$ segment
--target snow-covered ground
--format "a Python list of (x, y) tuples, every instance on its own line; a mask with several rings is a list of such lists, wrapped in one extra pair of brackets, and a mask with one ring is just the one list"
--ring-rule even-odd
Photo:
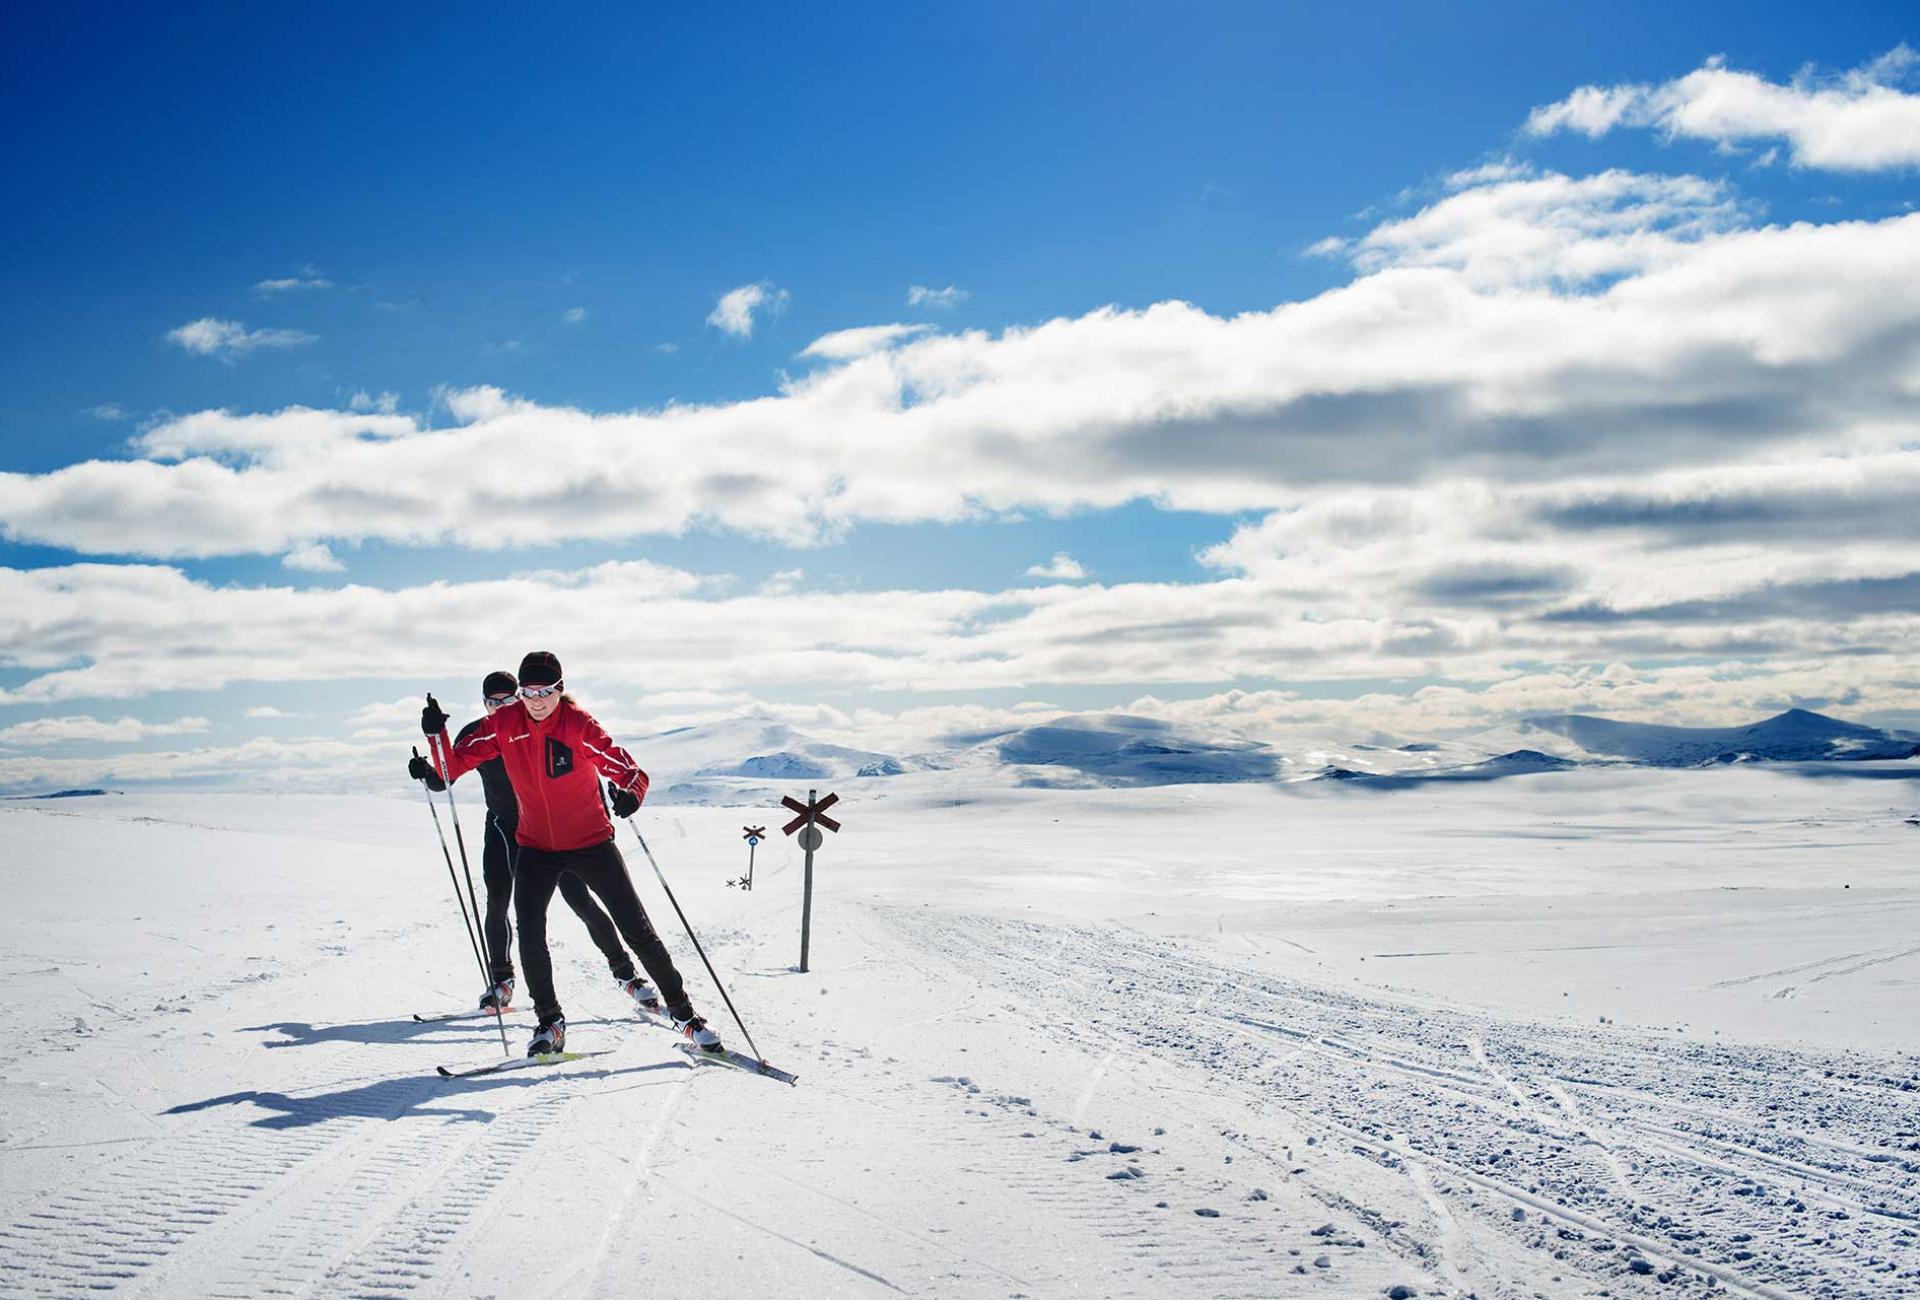
[[(1903, 1295), (1920, 1288), (1920, 834), (1909, 763), (1847, 763), (1845, 776), (1743, 766), (1694, 772), (1604, 767), (1385, 791), (1329, 782), (1045, 791), (936, 771), (841, 783), (846, 829), (820, 855), (811, 974), (796, 974), (800, 866), (790, 840), (762, 846), (754, 893), (726, 888), (746, 863), (740, 824), (774, 822), (771, 809), (649, 806), (638, 819), (767, 1056), (801, 1074), (798, 1088), (686, 1063), (662, 1032), (634, 1023), (581, 929), (556, 903), (554, 948), (575, 1047), (613, 1053), (543, 1070), (448, 1082), (432, 1066), (486, 1061), (501, 1049), (490, 1024), (416, 1025), (409, 1013), (465, 1004), (477, 983), (426, 812), (415, 798), (155, 794), (0, 804), (0, 988), (15, 1011), (15, 1050), (0, 1069), (0, 1295), (558, 1296), (679, 1295), (1041, 1297)], [(631, 840), (625, 843), (641, 892), (717, 1028), (732, 1028)]]

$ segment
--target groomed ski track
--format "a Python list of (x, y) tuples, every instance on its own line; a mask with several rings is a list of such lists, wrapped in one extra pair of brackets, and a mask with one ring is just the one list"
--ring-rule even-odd
[[(803, 1075), (798, 1088), (690, 1065), (658, 1031), (636, 1023), (571, 919), (553, 926), (572, 1046), (612, 1055), (484, 1079), (441, 1080), (434, 1064), (485, 1059), (493, 1022), (416, 1024), (408, 1011), (464, 993), (445, 921), (388, 916), (312, 962), (247, 961), (185, 1003), (147, 1011), (62, 958), (16, 953), (3, 975), (10, 998), (86, 1024), (8, 1063), (0, 1211), (0, 1292), (8, 1296), (593, 1296), (676, 1292), (696, 1259), (736, 1292), (778, 1296), (1101, 1297), (1444, 1296), (1897, 1296), (1920, 1285), (1920, 1089), (1890, 1058), (1715, 1044), (1603, 1025), (1554, 1025), (1285, 975), (1226, 944), (1159, 937), (1121, 926), (1039, 923), (926, 904), (839, 902), (816, 913), (817, 970), (795, 974), (775, 865), (769, 883), (703, 936), (767, 1050)], [(123, 844), (126, 826), (87, 825), (75, 851)], [(532, 1020), (509, 1017), (517, 1051)]]

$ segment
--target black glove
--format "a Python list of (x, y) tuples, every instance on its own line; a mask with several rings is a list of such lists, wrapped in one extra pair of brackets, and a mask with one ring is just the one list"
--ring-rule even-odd
[(430, 762), (416, 751), (408, 764), (408, 771), (411, 778), (424, 782), (430, 791), (439, 792), (446, 790), (446, 782), (434, 769)]
[(421, 715), (421, 725), (423, 733), (429, 737), (437, 737), (445, 731), (449, 720), (448, 716), (430, 693)]
[(615, 816), (622, 819), (632, 816), (641, 806), (641, 798), (629, 790), (615, 787), (611, 794), (611, 807)]

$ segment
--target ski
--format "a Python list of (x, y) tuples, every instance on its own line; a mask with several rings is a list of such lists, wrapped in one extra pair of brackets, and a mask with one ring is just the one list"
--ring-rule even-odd
[(570, 1051), (526, 1057), (509, 1058), (476, 1067), (454, 1069), (444, 1066), (435, 1066), (439, 1076), (446, 1078), (470, 1078), (523, 1068), (559, 1064), (612, 1053), (613, 1048), (580, 1052)]
[(636, 1007), (634, 1013), (635, 1018), (646, 1024), (667, 1030), (678, 1039), (675, 1046), (696, 1061), (734, 1068), (796, 1086), (797, 1076), (737, 1051), (723, 1048), (720, 1052), (708, 1052), (687, 1041), (673, 1026), (670, 1019), (647, 1012)]
[[(423, 1014), (413, 1012), (412, 1021), (419, 1023), (435, 1023), (477, 1019), (495, 1018), (499, 1013), (491, 1010), (470, 1009), (465, 1011)], [(512, 1014), (516, 1009), (509, 1007), (506, 1014)]]
[(696, 1063), (725, 1067), (768, 1078), (797, 1087), (797, 1076), (735, 1050), (724, 1048), (717, 1052), (706, 1051), (688, 1042), (682, 1042), (674, 1045)]

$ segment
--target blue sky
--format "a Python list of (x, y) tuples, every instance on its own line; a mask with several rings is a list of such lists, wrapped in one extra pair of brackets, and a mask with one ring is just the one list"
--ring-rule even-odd
[[(494, 490), (456, 483), (462, 455), (540, 462), (569, 436), (540, 421), (694, 407), (742, 419), (862, 357), (799, 355), (834, 331), (904, 323), (910, 407), (1001, 367), (1008, 332), (1037, 328), (1184, 301), (1211, 323), (1325, 303), (1410, 266), (1442, 266), (1490, 300), (1533, 288), (1590, 300), (1621, 280), (1673, 272), (1683, 253), (1758, 230), (1896, 222), (1913, 207), (1916, 170), (1901, 154), (1819, 153), (1832, 133), (1900, 131), (1912, 81), (1904, 6), (1622, 6), (1583, 12), (1527, 6), (977, 6), (958, 12), (741, 6), (719, 15), (576, 7), (561, 21), (506, 5), (431, 11), (345, 4), (314, 12), (213, 5), (188, 12), (9, 13), (6, 49), (6, 293), (0, 296), (0, 465), (22, 496), (0, 499), (0, 564), (19, 575), (95, 561), (175, 570), (198, 589), (305, 592), (483, 586), (531, 569), (578, 573), (610, 561), (646, 561), (698, 579), (690, 600), (899, 590), (996, 594), (1049, 581), (1026, 573), (1067, 552), (1093, 587), (1142, 586), (1096, 637), (1212, 618), (1248, 626), (1240, 606), (1171, 620), (1151, 611), (1252, 581), (1294, 625), (1384, 618), (1367, 656), (1329, 658), (1292, 633), (1207, 660), (1184, 642), (1132, 666), (1000, 648), (995, 667), (936, 690), (939, 632), (885, 652), (922, 668), (851, 673), (744, 662), (718, 677), (724, 703), (910, 708), (917, 699), (1125, 704), (1142, 694), (1200, 699), (1234, 686), (1338, 695), (1454, 683), (1470, 693), (1532, 675), (1723, 664), (1725, 682), (1861, 647), (1783, 641), (1777, 599), (1741, 644), (1648, 631), (1539, 646), (1499, 663), (1379, 647), (1483, 644), (1474, 628), (1514, 613), (1476, 586), (1472, 609), (1398, 611), (1383, 587), (1366, 608), (1333, 608), (1243, 554), (1284, 511), (1336, 510), (1330, 491), (1408, 488), (1328, 424), (1297, 472), (1283, 440), (1313, 414), (1239, 431), (1204, 463), (1129, 458), (1143, 441), (1203, 447), (1229, 434), (1187, 427), (1183, 373), (1135, 399), (1159, 413), (1110, 443), (1111, 413), (1076, 415), (1048, 433), (1047, 489), (1020, 493), (1017, 474), (928, 466), (960, 495), (896, 510), (861, 475), (872, 449), (839, 463), (813, 438), (843, 399), (829, 395), (754, 446), (751, 473), (793, 480), (795, 498), (871, 497), (802, 525), (762, 527), (727, 502), (742, 465), (718, 462), (687, 485), (691, 511), (577, 529), (520, 521), (508, 546), (446, 528), (364, 522), (361, 501), (283, 541), (192, 545), (110, 526), (149, 509), (131, 478), (100, 499), (55, 494), (60, 471), (94, 460), (261, 468), (260, 447), (186, 441), (176, 454), (129, 440), (198, 412), (382, 411), (415, 421), (412, 491), (485, 506)], [(213, 695), (189, 700), (183, 665), (154, 673), (155, 690), (33, 687), (48, 673), (106, 663), (141, 632), (117, 626), (49, 644), (0, 644), (0, 726), (67, 716), (207, 717), (206, 744), (250, 735), (238, 719), (273, 678), (212, 668)], [(1529, 114), (1588, 87), (1666, 86), (1710, 65), (1799, 92), (1808, 127), (1676, 127), (1679, 117), (1527, 132)], [(1697, 179), (1712, 195), (1653, 187), (1526, 197), (1527, 231), (1583, 226), (1604, 272), (1488, 266), (1473, 241), (1411, 228), (1370, 250), (1367, 234), (1426, 213), (1472, 221), (1475, 197), (1612, 174)], [(1490, 472), (1479, 452), (1418, 453), (1420, 484), (1624, 481), (1655, 470), (1766, 474), (1786, 443), (1694, 455), (1699, 427), (1640, 430), (1677, 451), (1516, 472), (1567, 439), (1543, 421)], [(1788, 672), (1768, 693), (1646, 694), (1632, 708), (1727, 708), (1793, 699), (1898, 711), (1886, 687), (1809, 686)], [(396, 695), (400, 672), (290, 669), (271, 689), (326, 716)], [(585, 435), (645, 487), (650, 469), (743, 434), (718, 429), (657, 436), (640, 425)], [(1808, 573), (1757, 572), (1724, 543), (1702, 561), (1735, 581), (1676, 586), (1672, 609), (1809, 587)], [(1893, 118), (1823, 126), (1821, 88), (1858, 101), (1891, 94)], [(518, 434), (445, 398), (484, 389), (529, 407)], [(710, 323), (723, 294), (763, 285), (749, 337)], [(1553, 627), (1573, 626), (1604, 582), (1554, 584)], [(1820, 435), (1880, 456), (1906, 447), (1863, 435), (1829, 411)], [(479, 423), (493, 432), (436, 461), (426, 432)], [(1777, 369), (1714, 402), (1778, 408)], [(418, 677), (452, 665), (401, 647), (366, 647)], [(1452, 538), (1484, 587), (1497, 538)], [(646, 673), (633, 663), (611, 696), (642, 719)], [(1846, 581), (1892, 580), (1868, 535)], [(1278, 409), (1210, 387), (1210, 397), (1257, 424)], [(1266, 491), (1234, 491), (1234, 456), (1259, 469)], [(1376, 397), (1437, 382), (1425, 372), (1382, 378)], [(1510, 707), (1434, 715), (1435, 726), (1492, 720)], [(978, 356), (929, 357), (943, 339), (971, 339)], [(1052, 404), (1030, 375), (1016, 386), (1028, 410)], [(1086, 387), (1048, 358), (1045, 371), (1078, 401)], [(284, 557), (317, 545), (327, 558), (301, 569)], [(1379, 726), (1413, 725), (1419, 714), (1385, 709)], [(1669, 236), (1682, 251), (1620, 253)], [(912, 286), (955, 293), (911, 304)], [(1458, 573), (1420, 589), (1459, 592)], [(1863, 82), (1843, 78), (1896, 52)]]

